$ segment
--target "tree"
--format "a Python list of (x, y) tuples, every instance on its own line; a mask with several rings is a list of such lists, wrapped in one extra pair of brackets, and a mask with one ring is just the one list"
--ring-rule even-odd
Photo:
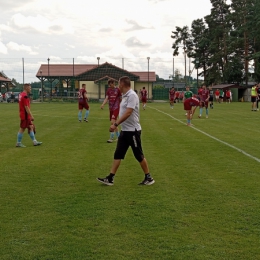
[[(182, 47), (184, 55), (185, 67), (185, 81), (186, 79), (186, 60), (187, 54), (190, 50), (191, 51), (192, 42), (189, 31), (189, 27), (188, 26), (184, 26), (183, 28), (176, 26), (176, 31), (172, 31), (173, 35), (170, 37), (173, 38), (175, 40), (173, 44), (172, 45), (173, 50), (174, 48), (173, 55), (174, 56), (178, 56), (179, 54), (179, 47)], [(185, 82), (186, 84), (186, 81)]]

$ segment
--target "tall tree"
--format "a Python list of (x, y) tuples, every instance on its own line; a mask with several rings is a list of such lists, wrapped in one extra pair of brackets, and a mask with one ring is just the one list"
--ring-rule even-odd
[(187, 48), (190, 48), (192, 45), (192, 43), (188, 26), (184, 26), (183, 28), (176, 26), (176, 31), (172, 31), (173, 35), (170, 37), (173, 38), (175, 40), (172, 46), (173, 50), (174, 48), (173, 55), (174, 56), (178, 56), (179, 54), (179, 48), (182, 47), (184, 55), (185, 69), (185, 84), (186, 82), (186, 63), (187, 53), (191, 50)]

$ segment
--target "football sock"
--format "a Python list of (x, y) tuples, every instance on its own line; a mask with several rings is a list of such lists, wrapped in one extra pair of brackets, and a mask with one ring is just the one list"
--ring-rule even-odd
[(17, 137), (17, 143), (21, 143), (23, 135), (23, 133), (18, 132)]
[(108, 177), (109, 179), (113, 180), (115, 176), (115, 174), (111, 173), (110, 173)]
[(110, 133), (110, 139), (112, 140), (114, 137), (114, 132)]
[(203, 109), (204, 108), (200, 108), (200, 115), (202, 115)]
[(32, 141), (36, 141), (35, 136), (33, 131), (30, 131), (29, 135), (32, 140)]
[(145, 174), (145, 178), (147, 179), (152, 177), (151, 176), (150, 173), (146, 173), (148, 174)]
[(190, 124), (191, 122), (190, 118), (189, 120), (188, 118), (187, 123)]
[(120, 133), (118, 130), (116, 133), (117, 139), (119, 137)]
[(208, 115), (208, 108), (206, 108), (206, 115)]
[(89, 114), (89, 110), (86, 110), (85, 117), (84, 118), (88, 119)]
[(79, 111), (78, 114), (78, 120), (81, 121), (82, 119), (82, 111)]

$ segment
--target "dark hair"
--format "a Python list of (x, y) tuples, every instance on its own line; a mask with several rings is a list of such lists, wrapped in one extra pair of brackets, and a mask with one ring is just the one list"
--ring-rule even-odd
[(116, 82), (112, 79), (108, 79), (108, 85), (111, 83), (113, 83)]

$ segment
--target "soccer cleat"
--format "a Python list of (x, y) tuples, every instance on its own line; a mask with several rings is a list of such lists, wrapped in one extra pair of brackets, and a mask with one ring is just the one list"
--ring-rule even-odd
[(16, 146), (17, 147), (25, 148), (26, 146), (21, 143), (17, 143)]
[(81, 123), (81, 120), (79, 120), (79, 123)]
[(208, 115), (206, 115), (206, 118), (208, 118)]
[(154, 179), (152, 178), (146, 178), (140, 183), (138, 184), (141, 185), (151, 185), (155, 183)]
[(108, 178), (108, 176), (104, 178), (97, 178), (98, 181), (106, 185), (111, 186), (114, 184), (113, 180)]
[(112, 143), (113, 141), (114, 140), (111, 139), (107, 140), (107, 143)]
[(201, 118), (201, 115), (199, 115), (198, 118)]
[(33, 144), (34, 146), (38, 146), (42, 144), (42, 142), (34, 141)]
[(85, 117), (84, 120), (85, 122), (89, 122), (88, 121)]

